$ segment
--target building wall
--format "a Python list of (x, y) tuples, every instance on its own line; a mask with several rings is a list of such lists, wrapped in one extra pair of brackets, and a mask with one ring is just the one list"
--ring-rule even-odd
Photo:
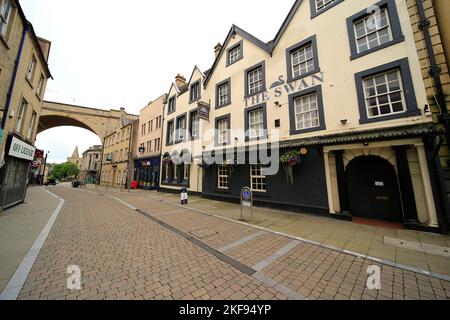
[[(17, 9), (14, 9), (9, 26), (9, 30), (7, 33), (6, 38), (0, 36), (0, 108), (2, 111), (2, 115), (6, 104), (7, 96), (11, 82), (14, 68), (24, 28), (22, 21), (19, 16)], [(0, 4), (5, 0), (1, 0), (0, 3)]]
[[(446, 103), (446, 107), (450, 112), (450, 76), (448, 66), (450, 39), (450, 26), (448, 16), (449, 9), (448, 5), (448, 1), (434, 0), (425, 0), (423, 4), (426, 16), (430, 24), (429, 29), (436, 61), (441, 71), (440, 77), (443, 87)], [(429, 72), (431, 66), (427, 51), (423, 33), (419, 27), (420, 19), (418, 10), (416, 0), (407, 0), (407, 5), (419, 59), (422, 77), (425, 84), (427, 99), (435, 116), (435, 121), (437, 124), (440, 111), (435, 99), (436, 90), (433, 78)], [(449, 144), (446, 140), (444, 147), (440, 149), (441, 165), (446, 168), (449, 166), (450, 155)]]
[[(46, 40), (39, 41), (35, 36), (31, 24), (26, 35), (18, 69), (9, 109), (9, 114), (4, 131), (4, 135), (3, 144), (8, 133), (13, 132), (33, 146), (36, 138), (38, 124), (42, 106), (42, 100), (46, 89), (47, 79), (51, 76), (46, 69), (47, 61), (44, 59), (40, 42), (47, 50), (51, 44)], [(24, 22), (19, 14), (18, 3), (14, 2), (16, 8), (13, 10), (11, 23), (6, 40), (1, 38), (0, 43), (0, 47), (3, 52), (0, 53), (0, 64), (2, 69), (0, 77), (0, 101), (3, 109), (5, 105), (4, 100), (12, 79), (12, 73), (16, 58), (17, 49), (21, 42)], [(19, 110), (22, 99), (26, 100), (28, 104), (23, 120), (23, 129), (18, 133), (15, 127), (19, 116)], [(33, 55), (36, 60), (36, 65), (30, 82), (26, 76)], [(36, 115), (30, 134), (28, 132), (31, 122), (33, 111)], [(43, 81), (40, 92), (38, 92), (38, 86), (41, 76), (43, 76)], [(11, 48), (5, 51), (5, 44)]]
[[(127, 180), (127, 174), (132, 168), (127, 166), (131, 162), (128, 156), (130, 151), (133, 128), (133, 125), (130, 123), (124, 126), (119, 126), (115, 132), (107, 136), (104, 141), (101, 175), (101, 185), (106, 185), (116, 187), (124, 187)], [(113, 155), (112, 161), (107, 161), (108, 155)], [(118, 177), (121, 177), (120, 181), (117, 181)]]
[[(310, 1), (303, 1), (271, 55), (237, 34), (226, 47), (225, 51), (243, 40), (244, 52), (244, 59), (226, 68), (226, 54), (223, 54), (205, 89), (206, 96), (211, 98), (212, 104), (211, 119), (231, 113), (231, 128), (244, 128), (244, 108), (259, 104), (263, 100), (256, 101), (249, 99), (248, 104), (243, 103), (245, 86), (243, 70), (265, 60), (266, 78), (267, 89), (282, 76), (285, 81), (287, 76), (286, 49), (314, 35), (317, 39), (318, 58), (322, 75), (318, 73), (315, 75), (323, 77), (323, 83), (308, 76), (304, 79), (310, 86), (314, 80), (316, 85), (321, 84), (326, 129), (297, 135), (291, 135), (288, 100), (288, 94), (275, 99), (273, 90), (268, 89), (269, 100), (267, 102), (267, 121), (269, 133), (269, 140), (279, 140), (276, 136), (270, 136), (270, 130), (275, 129), (274, 123), (277, 118), (281, 120), (279, 141), (311, 137), (319, 135), (344, 133), (432, 122), (431, 118), (424, 115), (365, 124), (360, 124), (360, 117), (357, 94), (355, 86), (355, 74), (359, 72), (404, 58), (408, 59), (418, 106), (422, 111), (428, 102), (421, 77), (422, 71), (419, 62), (409, 15), (405, 0), (395, 1), (401, 26), (402, 32), (405, 37), (404, 41), (350, 61), (350, 43), (347, 28), (346, 19), (378, 2), (373, 0), (364, 0), (360, 1), (344, 1), (311, 20)], [(232, 105), (215, 110), (215, 92), (216, 84), (231, 77), (231, 85)], [(245, 140), (239, 139), (235, 146), (246, 146)], [(215, 149), (212, 138), (207, 148)], [(215, 121), (211, 121), (208, 128), (212, 129)], [(346, 125), (340, 124), (343, 119), (348, 120)], [(281, 107), (275, 106), (275, 100)]]
[[(137, 148), (133, 148), (133, 158), (140, 158), (159, 157), (161, 153), (162, 141), (161, 143), (162, 135), (162, 127), (163, 111), (166, 95), (164, 94), (140, 111), (138, 128), (137, 129), (138, 134), (136, 138), (137, 143)], [(142, 145), (145, 149), (145, 153), (140, 153), (138, 149)]]
[[(189, 80), (184, 84), (188, 87), (183, 91), (181, 85), (177, 85), (176, 81), (172, 86), (167, 96), (167, 102), (164, 111), (164, 120), (162, 146), (162, 156), (164, 160), (164, 155), (171, 155), (176, 151), (179, 155), (185, 150), (189, 151), (191, 155), (191, 164), (187, 167), (189, 171), (189, 178), (183, 182), (179, 183), (167, 182), (165, 171), (165, 165), (163, 160), (161, 166), (161, 175), (160, 182), (162, 188), (174, 191), (178, 191), (182, 188), (188, 188), (188, 191), (197, 193), (202, 191), (202, 170), (195, 162), (195, 158), (202, 156), (202, 138), (194, 140), (188, 140), (170, 145), (167, 143), (168, 137), (168, 123), (172, 121), (176, 124), (177, 119), (181, 116), (186, 116), (186, 121), (188, 132), (190, 123), (190, 114), (198, 109), (198, 101), (190, 102), (190, 93), (189, 89), (190, 85), (198, 81), (204, 81), (204, 74), (196, 67), (195, 67)], [(172, 113), (168, 113), (168, 102), (171, 97), (176, 97), (176, 110)], [(201, 85), (200, 93), (200, 97), (199, 101), (207, 101), (211, 98), (204, 93), (204, 89)], [(202, 131), (205, 121), (200, 121), (200, 133)], [(180, 173), (185, 168), (182, 167)]]

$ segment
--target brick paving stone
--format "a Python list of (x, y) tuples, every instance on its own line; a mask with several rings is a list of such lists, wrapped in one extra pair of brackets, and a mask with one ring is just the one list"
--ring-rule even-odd
[[(151, 220), (133, 211), (112, 199), (59, 187), (53, 191), (66, 200), (65, 204), (20, 294), (19, 299), (198, 299), (203, 300), (232, 299), (288, 299), (285, 294), (246, 274)], [(355, 299), (380, 300), (399, 299), (450, 299), (450, 284), (446, 281), (362, 259), (348, 254), (306, 243), (302, 243), (270, 264), (261, 272), (263, 276), (310, 299), (340, 300)], [(157, 193), (118, 193), (114, 195), (138, 207), (168, 224), (198, 239), (205, 244), (217, 249), (255, 233), (255, 229), (188, 210), (158, 217), (157, 214), (180, 209), (173, 205), (160, 202), (156, 199), (173, 199)], [(245, 266), (251, 267), (272, 255), (293, 240), (273, 233), (265, 233), (225, 253)], [(81, 267), (83, 290), (70, 292), (66, 287), (67, 276), (66, 270), (69, 265), (77, 265)], [(382, 270), (382, 291), (366, 289), (367, 269), (371, 265), (379, 265)]]

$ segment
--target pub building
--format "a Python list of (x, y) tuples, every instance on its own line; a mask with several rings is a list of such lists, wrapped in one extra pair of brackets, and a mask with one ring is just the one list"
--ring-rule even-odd
[(203, 82), (207, 74), (203, 73), (196, 65), (188, 82), (182, 75), (178, 74), (170, 88), (164, 108), (164, 119), (162, 147), (161, 170), (161, 190), (167, 192), (178, 193), (183, 189), (187, 189), (190, 194), (199, 194), (201, 191), (202, 177), (203, 175), (201, 167), (196, 159), (201, 159), (202, 155), (202, 144), (201, 125), (207, 121), (201, 120), (201, 112), (206, 108), (210, 108), (203, 91)]
[(3, 168), (0, 172), (1, 189), (0, 194), (0, 211), (21, 203), (25, 201), (31, 166), (35, 156), (36, 148), (15, 134), (8, 135), (5, 147), (5, 155), (4, 159), (5, 163)]
[[(191, 118), (196, 109), (188, 107), (196, 79), (182, 85), (174, 84), (169, 95), (164, 124), (164, 143), (161, 182), (164, 187), (177, 190), (184, 186), (209, 198), (238, 202), (242, 187), (251, 187), (256, 204), (327, 215), (340, 219), (367, 221), (378, 220), (408, 227), (436, 231), (442, 226), (443, 208), (438, 200), (439, 184), (433, 172), (438, 169), (436, 142), (441, 132), (435, 128), (429, 108), (410, 16), (405, 1), (384, 0), (332, 1), (327, 5), (318, 0), (303, 1), (297, 0), (273, 40), (266, 43), (236, 26), (232, 26), (223, 44), (215, 47), (216, 58), (201, 87), (201, 100), (210, 102), (210, 121), (199, 121), (203, 162), (188, 168), (169, 160), (175, 144), (185, 139), (179, 129), (192, 130)], [(279, 159), (280, 167), (276, 174), (267, 174), (265, 162), (259, 157), (249, 157), (249, 150), (266, 148), (270, 157)], [(218, 157), (231, 149), (234, 158), (207, 165), (207, 157)], [(215, 137), (209, 140), (205, 132), (215, 130)], [(199, 171), (202, 178), (201, 182), (191, 173)], [(246, 164), (237, 163), (238, 158), (246, 158)]]

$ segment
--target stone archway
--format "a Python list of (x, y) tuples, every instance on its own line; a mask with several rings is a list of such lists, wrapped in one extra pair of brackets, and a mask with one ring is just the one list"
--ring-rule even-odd
[(103, 141), (105, 137), (116, 130), (120, 121), (124, 119), (133, 120), (131, 121), (137, 120), (139, 116), (125, 113), (125, 109), (117, 110), (104, 110), (79, 106), (54, 102), (44, 101), (39, 121), (38, 134), (50, 129), (62, 126), (74, 126), (89, 130), (97, 135)]

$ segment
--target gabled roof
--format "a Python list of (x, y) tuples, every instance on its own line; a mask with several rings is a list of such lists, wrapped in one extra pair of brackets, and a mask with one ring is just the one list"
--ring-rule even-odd
[(193, 77), (195, 73), (196, 70), (198, 70), (202, 77), (203, 78), (205, 78), (205, 75), (197, 65), (196, 65), (193, 70), (190, 77), (189, 81), (187, 83), (188, 87), (190, 85), (193, 79)]
[(293, 18), (299, 7), (303, 1), (304, 0), (296, 0), (294, 4), (288, 14), (272, 42), (272, 47), (271, 52), (272, 54), (273, 50), (277, 45)]
[(223, 44), (222, 48), (216, 58), (211, 69), (207, 71), (209, 71), (204, 81), (204, 85), (207, 85), (208, 82), (223, 54), (226, 51), (227, 45), (230, 40), (235, 34), (239, 34), (242, 37), (260, 48), (270, 54), (271, 53), (271, 49), (269, 44), (262, 41), (244, 30), (233, 24)]
[(275, 47), (276, 47), (301, 4), (302, 4), (303, 0), (296, 0), (289, 12), (283, 23), (277, 33), (274, 39), (266, 43), (260, 40), (256, 37), (247, 32), (233, 24), (223, 44), (223, 46), (220, 52), (217, 56), (214, 62), (212, 67), (207, 74), (204, 83), (205, 87), (206, 86), (220, 59), (222, 55), (225, 51), (228, 43), (230, 39), (234, 34), (238, 34), (248, 41), (254, 44), (271, 55)]

